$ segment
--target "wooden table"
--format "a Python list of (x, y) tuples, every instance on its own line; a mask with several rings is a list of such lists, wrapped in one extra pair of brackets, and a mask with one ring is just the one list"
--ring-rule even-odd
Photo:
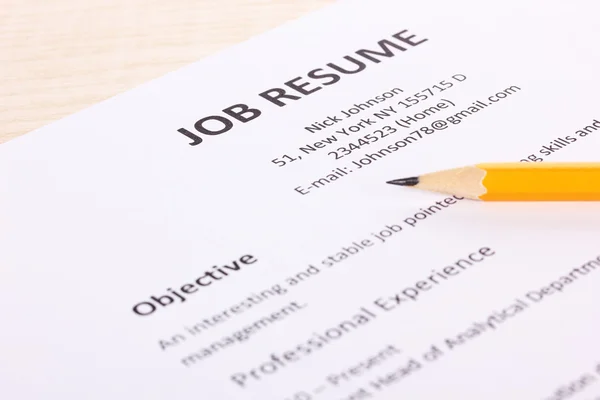
[(56, 0), (0, 0), (0, 144), (30, 131), (197, 60), (207, 55), (333, 2), (334, 0)]

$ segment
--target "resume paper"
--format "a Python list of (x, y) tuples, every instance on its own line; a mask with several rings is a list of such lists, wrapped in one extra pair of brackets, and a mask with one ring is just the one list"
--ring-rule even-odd
[(597, 2), (545, 0), (486, 2), (471, 0), (441, 1), (347, 0), (338, 3), (0, 146), (0, 399), (200, 399), (325, 400), (399, 399), (600, 400), (600, 205), (596, 203), (485, 203), (385, 184), (388, 180), (483, 162), (597, 161), (600, 147), (600, 52)]

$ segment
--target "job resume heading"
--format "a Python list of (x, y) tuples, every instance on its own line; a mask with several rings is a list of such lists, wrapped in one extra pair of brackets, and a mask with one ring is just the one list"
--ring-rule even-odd
[[(299, 76), (288, 81), (278, 87), (274, 87), (259, 93), (259, 97), (278, 107), (285, 107), (289, 102), (299, 100), (322, 89), (327, 86), (333, 85), (341, 81), (342, 76), (356, 74), (365, 70), (370, 63), (380, 63), (384, 59), (393, 57), (400, 52), (404, 52), (411, 48), (427, 42), (428, 38), (418, 38), (405, 29), (390, 36), (392, 40), (384, 39), (377, 42), (378, 50), (367, 49), (359, 49), (352, 55), (345, 55), (342, 62), (328, 63), (325, 67), (321, 67), (310, 70), (306, 75), (309, 79)], [(262, 111), (256, 107), (241, 103), (237, 103), (222, 110), (222, 114), (209, 115), (201, 118), (194, 123), (194, 130), (183, 127), (176, 130), (191, 140), (189, 145), (195, 146), (203, 142), (203, 137), (198, 134), (210, 136), (220, 135), (233, 129), (236, 123), (247, 123), (262, 115)]]

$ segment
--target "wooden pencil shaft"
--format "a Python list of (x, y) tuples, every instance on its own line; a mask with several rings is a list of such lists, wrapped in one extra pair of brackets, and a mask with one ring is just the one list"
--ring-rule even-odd
[(482, 182), (487, 192), (479, 196), (480, 200), (489, 201), (595, 201), (600, 200), (600, 163), (538, 163), (534, 164), (514, 163), (490, 163), (475, 165), (486, 172)]

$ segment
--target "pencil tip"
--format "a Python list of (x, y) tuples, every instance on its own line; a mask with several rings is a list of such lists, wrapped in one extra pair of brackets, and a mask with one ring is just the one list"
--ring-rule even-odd
[(409, 178), (394, 179), (396, 180), (387, 181), (386, 183), (394, 185), (407, 186), (414, 186), (418, 184), (419, 182), (419, 178), (417, 177), (407, 177)]

